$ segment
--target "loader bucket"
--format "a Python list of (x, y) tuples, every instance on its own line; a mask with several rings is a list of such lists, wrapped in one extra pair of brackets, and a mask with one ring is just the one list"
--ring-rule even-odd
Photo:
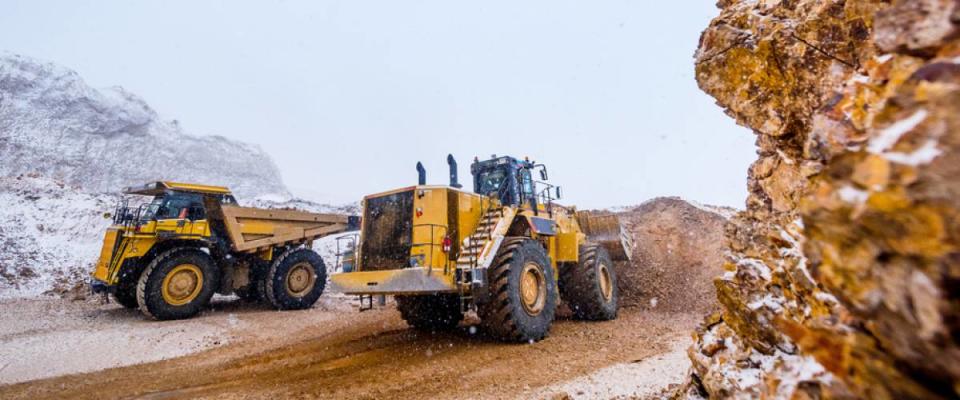
[(618, 261), (629, 261), (631, 258), (632, 241), (621, 224), (617, 215), (610, 213), (586, 211), (581, 211), (576, 213), (577, 220), (582, 230), (587, 236), (589, 242), (600, 244), (607, 250), (613, 260)]

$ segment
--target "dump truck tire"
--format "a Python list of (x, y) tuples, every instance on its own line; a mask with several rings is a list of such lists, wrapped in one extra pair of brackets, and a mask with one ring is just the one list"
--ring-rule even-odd
[(457, 327), (464, 317), (460, 305), (460, 298), (456, 295), (439, 294), (435, 295), (407, 296), (396, 296), (395, 299), (402, 318), (413, 328), (424, 331), (434, 332), (451, 330)]
[(112, 296), (116, 302), (126, 308), (131, 309), (135, 309), (139, 307), (136, 292), (136, 287), (129, 288), (129, 287), (118, 286), (116, 292)]
[(569, 265), (561, 269), (560, 284), (561, 297), (567, 302), (576, 319), (585, 320), (611, 320), (617, 318), (619, 296), (615, 271), (611, 258), (606, 249), (598, 245), (581, 246), (579, 258), (580, 262), (576, 265)]
[(272, 306), (279, 310), (294, 310), (311, 308), (321, 295), (326, 285), (326, 267), (321, 257), (314, 251), (304, 248), (299, 248), (284, 252), (272, 263), (263, 283), (264, 291), (267, 299)]
[(554, 317), (558, 299), (556, 282), (546, 251), (538, 242), (527, 238), (508, 238), (502, 244), (488, 274), (489, 299), (478, 306), (483, 327), (490, 335), (505, 341), (526, 342), (538, 341), (547, 336)]
[(211, 257), (200, 249), (192, 248), (175, 248), (161, 253), (149, 263), (139, 278), (137, 289), (137, 299), (140, 311), (155, 320), (172, 320), (190, 318), (199, 313), (209, 302), (219, 284), (219, 274)]
[(245, 261), (249, 263), (249, 276), (248, 274), (249, 283), (242, 287), (235, 289), (234, 292), (240, 299), (250, 302), (256, 302), (265, 299), (264, 277), (268, 271), (269, 266), (266, 262), (259, 258), (252, 257)]

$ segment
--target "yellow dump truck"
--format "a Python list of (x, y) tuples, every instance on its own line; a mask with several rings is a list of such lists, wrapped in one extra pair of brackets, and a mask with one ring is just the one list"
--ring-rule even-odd
[[(423, 166), (418, 163), (419, 185), (367, 196), (363, 202), (362, 224), (357, 256), (351, 271), (331, 275), (331, 286), (344, 293), (359, 295), (371, 303), (374, 295), (394, 295), (402, 317), (414, 328), (432, 330), (454, 328), (462, 319), (466, 311), (475, 309), (488, 333), (503, 340), (527, 342), (546, 337), (560, 299), (568, 303), (577, 319), (606, 320), (617, 317), (618, 293), (613, 260), (628, 260), (630, 244), (615, 216), (583, 213), (553, 202), (560, 197), (560, 189), (544, 182), (547, 178), (546, 166), (510, 157), (497, 157), (472, 163), (473, 193), (463, 190), (457, 179), (457, 165), (449, 155), (450, 185), (427, 185)], [(534, 181), (532, 173), (539, 169), (541, 181)]]
[(125, 195), (148, 196), (151, 200), (137, 207), (130, 206), (129, 198), (121, 203), (112, 215), (113, 223), (106, 232), (100, 257), (92, 274), (91, 286), (94, 292), (111, 293), (117, 302), (128, 308), (138, 308), (146, 315), (156, 320), (191, 318), (207, 305), (214, 293), (235, 294), (247, 299), (262, 300), (281, 310), (309, 308), (318, 300), (326, 285), (326, 270), (323, 259), (310, 248), (314, 239), (358, 228), (360, 218), (342, 215), (241, 207), (226, 187), (170, 182), (153, 182), (140, 187), (126, 188)]

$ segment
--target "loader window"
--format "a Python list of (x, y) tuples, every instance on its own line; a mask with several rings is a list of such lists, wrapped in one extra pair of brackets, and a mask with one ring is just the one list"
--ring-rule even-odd
[(520, 173), (522, 193), (522, 201), (529, 201), (533, 198), (535, 190), (534, 187), (534, 183), (529, 169), (522, 169), (521, 173)]
[(494, 168), (496, 169), (491, 169), (481, 172), (478, 177), (478, 194), (488, 194), (497, 192), (504, 183), (506, 179), (506, 174), (504, 169), (500, 168)]

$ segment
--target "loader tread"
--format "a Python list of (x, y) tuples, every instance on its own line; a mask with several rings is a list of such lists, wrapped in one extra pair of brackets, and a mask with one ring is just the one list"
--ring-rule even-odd
[[(550, 326), (554, 318), (557, 301), (557, 290), (549, 260), (543, 247), (534, 240), (523, 237), (512, 237), (505, 240), (499, 250), (495, 262), (488, 275), (489, 299), (478, 307), (482, 325), (490, 335), (505, 341), (522, 342), (539, 341), (548, 335)], [(544, 309), (538, 314), (533, 316), (526, 313), (520, 303), (519, 285), (520, 271), (526, 262), (533, 262), (541, 265), (546, 281), (546, 301)]]
[[(618, 311), (619, 291), (617, 287), (616, 275), (609, 255), (603, 247), (598, 245), (585, 245), (580, 248), (580, 264), (568, 265), (561, 269), (560, 284), (561, 296), (573, 312), (575, 319), (600, 321), (616, 319)], [(603, 296), (600, 283), (600, 271), (601, 265), (605, 266), (612, 280), (611, 295), (608, 300)]]
[(418, 330), (432, 332), (454, 330), (464, 318), (460, 305), (460, 300), (457, 295), (445, 294), (435, 294), (437, 295), (395, 296), (397, 308), (408, 325)]

